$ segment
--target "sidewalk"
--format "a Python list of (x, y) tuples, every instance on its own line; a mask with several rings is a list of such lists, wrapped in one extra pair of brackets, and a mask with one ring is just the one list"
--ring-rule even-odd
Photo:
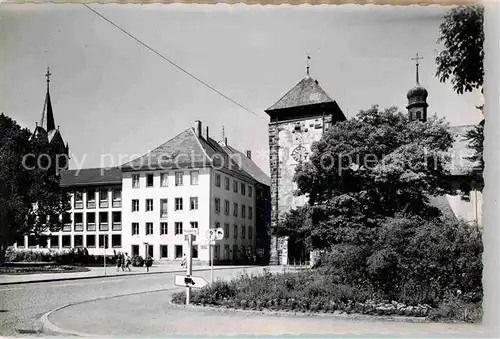
[[(180, 267), (180, 264), (176, 263), (177, 264), (160, 264), (151, 266), (148, 273), (146, 267), (131, 267), (132, 271), (121, 271), (117, 272), (115, 266), (109, 266), (104, 269), (104, 267), (87, 267), (91, 270), (87, 272), (69, 273), (53, 273), (31, 274), (9, 275), (0, 275), (0, 285), (31, 283), (81, 279), (87, 279), (108, 277), (134, 275), (149, 274), (171, 273), (174, 272), (185, 273), (187, 269)], [(251, 267), (253, 266), (214, 266), (214, 270)], [(193, 266), (192, 271), (199, 271), (210, 270), (210, 266), (207, 265)]]

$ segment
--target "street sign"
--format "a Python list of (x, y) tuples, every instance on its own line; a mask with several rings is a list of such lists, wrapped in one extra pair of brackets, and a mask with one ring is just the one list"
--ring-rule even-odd
[(175, 285), (178, 286), (196, 288), (202, 288), (207, 285), (208, 285), (208, 282), (202, 277), (184, 276), (176, 275), (175, 278)]
[(222, 240), (224, 237), (224, 229), (222, 228), (217, 228), (215, 233), (216, 233), (215, 241), (216, 240)]
[(199, 229), (197, 228), (188, 228), (190, 229), (184, 229), (183, 232), (185, 235), (198, 235), (199, 233)]
[(207, 239), (211, 240), (215, 240), (216, 238), (216, 229), (209, 229), (207, 232)]

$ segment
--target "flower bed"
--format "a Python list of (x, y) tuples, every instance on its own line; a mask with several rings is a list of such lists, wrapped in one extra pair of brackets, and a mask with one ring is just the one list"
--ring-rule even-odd
[[(240, 309), (301, 312), (331, 313), (338, 314), (360, 314), (378, 316), (426, 317), (432, 320), (459, 320), (474, 321), (477, 316), (477, 307), (469, 307), (469, 318), (460, 319), (463, 313), (442, 311), (442, 306), (432, 307), (426, 304), (405, 304), (395, 301), (387, 301), (380, 298), (372, 288), (360, 286), (356, 287), (335, 283), (331, 278), (313, 271), (309, 272), (274, 274), (267, 273), (252, 276), (244, 275), (232, 281), (216, 281), (211, 285), (191, 294), (191, 304), (206, 306), (215, 306)], [(182, 305), (185, 301), (185, 292), (174, 293), (172, 301)]]
[(30, 274), (53, 273), (68, 273), (85, 272), (90, 271), (86, 268), (67, 265), (62, 265), (26, 266), (25, 265), (21, 266), (16, 266), (11, 265), (4, 267), (0, 267), (0, 274), (10, 274), (14, 275), (19, 274)]

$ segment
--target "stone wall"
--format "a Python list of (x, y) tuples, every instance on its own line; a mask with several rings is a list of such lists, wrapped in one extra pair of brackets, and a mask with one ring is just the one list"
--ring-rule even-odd
[[(271, 190), (272, 212), (271, 226), (275, 227), (278, 217), (285, 212), (291, 209), (304, 205), (307, 201), (305, 196), (294, 196), (294, 191), (298, 188), (293, 181), (296, 167), (300, 162), (307, 162), (310, 154), (313, 142), (320, 140), (323, 132), (323, 126), (326, 130), (331, 123), (332, 117), (328, 115), (324, 117), (320, 116), (301, 120), (286, 121), (269, 124), (270, 169), (271, 171)], [(287, 264), (288, 254), (288, 244), (287, 239), (271, 239), (271, 264)], [(276, 204), (276, 191), (278, 188), (278, 204)]]

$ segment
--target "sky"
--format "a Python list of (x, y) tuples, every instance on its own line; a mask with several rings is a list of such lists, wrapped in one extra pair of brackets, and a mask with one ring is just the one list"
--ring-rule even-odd
[(429, 113), (444, 117), (453, 125), (476, 124), (482, 119), (475, 106), (483, 102), (480, 93), (456, 95), (450, 83), (440, 83), (435, 77), (435, 57), (442, 48), (437, 42), (440, 22), (450, 7), (441, 6), (309, 5), (294, 6), (198, 5), (145, 5), (91, 4), (92, 8), (178, 65), (254, 113), (249, 112), (202, 85), (122, 32), (82, 5), (75, 4), (1, 5), (0, 10), (0, 111), (32, 130), (41, 116), (46, 90), (46, 66), (51, 68), (51, 96), (56, 123), (70, 148), (70, 169), (118, 165), (146, 153), (193, 125), (199, 119), (214, 139), (220, 140), (223, 126), (228, 143), (242, 151), (251, 150), (256, 163), (269, 175), (268, 144), (268, 115), (264, 112), (305, 76), (306, 54), (311, 56), (311, 74), (349, 117), (377, 103), (383, 109), (394, 105), (406, 112), (406, 93), (415, 83), (415, 53), (420, 54), (420, 84), (428, 90)]

